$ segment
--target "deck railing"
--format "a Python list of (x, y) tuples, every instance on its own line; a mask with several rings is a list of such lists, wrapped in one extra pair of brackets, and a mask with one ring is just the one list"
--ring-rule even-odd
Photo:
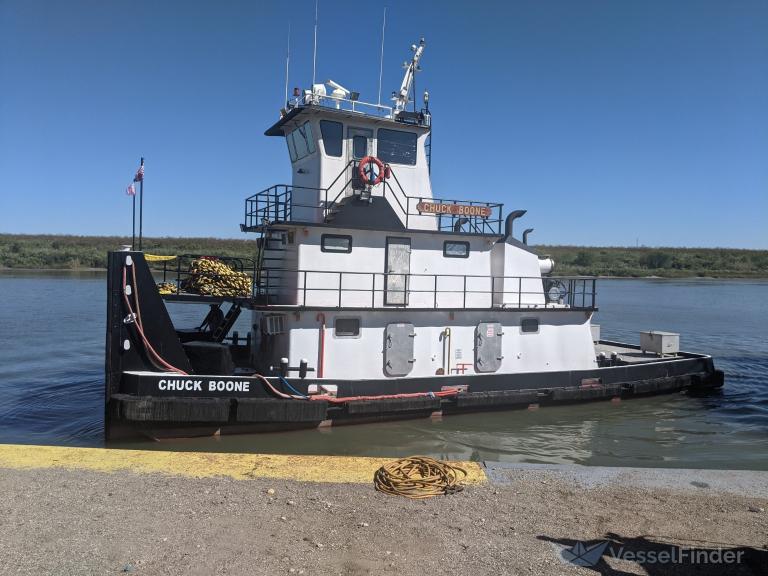
[(464, 309), (469, 308), (568, 308), (590, 310), (596, 309), (596, 278), (587, 277), (489, 276), (449, 274), (417, 274), (265, 269), (256, 295), (266, 304), (281, 304), (307, 306), (393, 308)]
[[(244, 223), (241, 227), (243, 231), (258, 231), (271, 222), (285, 222), (293, 220), (328, 221), (341, 203), (355, 192), (359, 193), (360, 183), (356, 177), (358, 161), (352, 159), (327, 188), (306, 187), (283, 184), (275, 185), (245, 199)], [(501, 234), (502, 229), (503, 203), (422, 197), (407, 194), (397, 177), (395, 170), (391, 170), (392, 178), (372, 188), (369, 194), (391, 199), (390, 204), (407, 229), (415, 217), (435, 219), (439, 231), (460, 231), (478, 234)], [(418, 209), (425, 202), (450, 207), (458, 207), (453, 213), (431, 213)], [(467, 211), (466, 207), (481, 208), (486, 215), (481, 216)], [(315, 197), (314, 201), (304, 202), (298, 201), (302, 197)]]
[(242, 300), (254, 305), (283, 305), (308, 307), (363, 308), (475, 309), (494, 308), (567, 308), (593, 311), (596, 307), (596, 279), (589, 277), (488, 276), (449, 274), (415, 274), (279, 269), (265, 268), (257, 282), (257, 262), (249, 259), (218, 258), (250, 281), (250, 290), (240, 290), (236, 293), (216, 291), (205, 293), (196, 292), (194, 287), (205, 285), (232, 285), (231, 279), (211, 273), (201, 282), (190, 281), (194, 275), (190, 267), (191, 261), (201, 257), (194, 255), (182, 255), (171, 261), (150, 263), (157, 278), (165, 283), (163, 296), (170, 300), (203, 300), (207, 297)]

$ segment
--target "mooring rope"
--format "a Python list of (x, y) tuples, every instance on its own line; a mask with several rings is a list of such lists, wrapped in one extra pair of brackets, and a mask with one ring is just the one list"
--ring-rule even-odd
[(413, 499), (422, 499), (442, 495), (451, 494), (463, 490), (463, 486), (459, 480), (468, 474), (463, 468), (428, 457), (420, 456), (413, 456), (386, 464), (377, 470), (374, 476), (374, 485), (376, 490), (389, 494), (402, 496)]
[(252, 281), (248, 274), (235, 270), (223, 262), (208, 258), (200, 258), (192, 261), (190, 267), (189, 276), (182, 284), (182, 289), (194, 293), (204, 295), (232, 297), (247, 297), (252, 295)]

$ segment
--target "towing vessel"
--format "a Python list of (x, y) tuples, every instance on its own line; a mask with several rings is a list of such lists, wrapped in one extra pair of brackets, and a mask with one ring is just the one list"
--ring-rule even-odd
[[(717, 389), (724, 381), (709, 355), (679, 351), (679, 334), (642, 331), (638, 345), (603, 340), (592, 318), (597, 309), (597, 280), (592, 277), (557, 277), (553, 260), (527, 245), (531, 228), (516, 236), (514, 226), (525, 210), (504, 211), (502, 203), (434, 196), (430, 180), (432, 119), (427, 92), (418, 111), (413, 80), (425, 47), (422, 39), (413, 52), (391, 106), (363, 103), (357, 94), (330, 80), (295, 92), (265, 135), (285, 139), (291, 163), (291, 184), (274, 185), (246, 199), (242, 231), (255, 234), (252, 259), (200, 255), (153, 256), (133, 249), (109, 253), (105, 392), (106, 436), (115, 439), (138, 434), (158, 438), (290, 429), (487, 410), (501, 410), (668, 393), (691, 393)], [(169, 302), (185, 303), (201, 311), (197, 327), (175, 327), (165, 305)], [(233, 330), (245, 318), (246, 331)]]

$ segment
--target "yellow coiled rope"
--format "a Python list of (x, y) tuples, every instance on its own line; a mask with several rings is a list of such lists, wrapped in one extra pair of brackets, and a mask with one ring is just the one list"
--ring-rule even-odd
[(191, 261), (189, 276), (182, 284), (182, 290), (202, 295), (236, 297), (247, 297), (252, 295), (252, 278), (247, 274), (233, 269), (221, 261), (207, 258), (201, 258)]
[(174, 294), (178, 291), (175, 283), (167, 282), (157, 283), (157, 287), (160, 294)]
[(374, 476), (374, 485), (377, 490), (388, 494), (404, 496), (413, 499), (420, 499), (449, 494), (464, 490), (459, 481), (460, 477), (466, 477), (467, 473), (464, 469), (432, 458), (420, 456), (413, 456), (386, 464), (377, 470)]

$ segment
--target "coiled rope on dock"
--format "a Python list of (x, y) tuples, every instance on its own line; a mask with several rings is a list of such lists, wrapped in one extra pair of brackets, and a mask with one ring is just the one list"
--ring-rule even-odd
[(464, 488), (460, 480), (467, 476), (467, 472), (461, 467), (428, 457), (420, 456), (412, 456), (386, 464), (377, 470), (374, 476), (374, 485), (376, 490), (389, 494), (402, 496), (413, 499), (421, 499), (458, 492)]

